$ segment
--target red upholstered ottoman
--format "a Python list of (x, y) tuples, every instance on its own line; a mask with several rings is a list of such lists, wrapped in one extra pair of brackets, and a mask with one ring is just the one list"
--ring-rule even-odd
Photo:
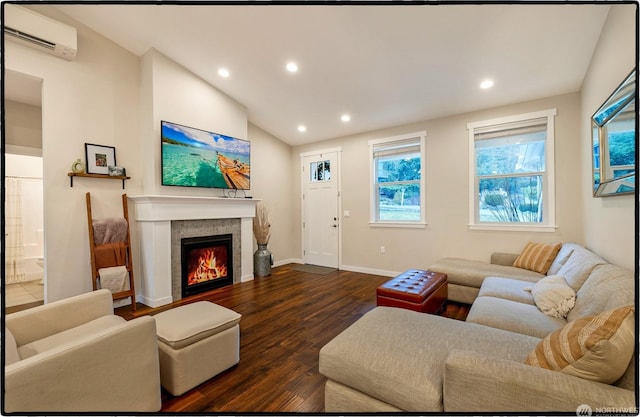
[(441, 309), (446, 301), (448, 296), (447, 287), (447, 275), (442, 273), (412, 269), (404, 272), (393, 279), (383, 284), (377, 288), (377, 305), (381, 306), (398, 307), (426, 313), (435, 313)]

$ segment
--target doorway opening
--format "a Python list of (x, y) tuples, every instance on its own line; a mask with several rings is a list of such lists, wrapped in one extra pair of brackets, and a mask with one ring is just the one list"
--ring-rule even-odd
[(44, 302), (44, 217), (42, 165), (42, 157), (13, 154), (6, 153), (5, 158), (5, 262), (6, 306), (11, 307), (30, 305), (38, 305)]
[(5, 176), (4, 180), (5, 194), (4, 218), (5, 222), (5, 246), (4, 250), (5, 274), (5, 314), (43, 304), (45, 299), (46, 269), (44, 232), (44, 178), (42, 146), (42, 79), (6, 69), (4, 102), (5, 114)]

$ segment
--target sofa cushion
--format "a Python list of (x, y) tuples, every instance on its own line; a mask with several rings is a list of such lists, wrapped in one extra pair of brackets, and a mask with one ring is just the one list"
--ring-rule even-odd
[(582, 317), (598, 314), (611, 309), (635, 303), (634, 273), (627, 269), (611, 264), (604, 264), (594, 268), (588, 278), (576, 294), (576, 304), (567, 317), (568, 321), (572, 321)]
[(67, 343), (71, 340), (81, 338), (98, 333), (105, 329), (119, 325), (126, 320), (116, 315), (107, 315), (78, 326), (27, 344), (19, 347), (18, 351), (21, 358), (25, 359), (30, 357), (57, 347)]
[(532, 296), (537, 307), (545, 314), (555, 318), (566, 319), (566, 317), (575, 304), (575, 292), (567, 283), (564, 277), (557, 275), (552, 275), (544, 278), (537, 282), (531, 289)]
[(325, 382), (324, 397), (324, 413), (359, 413), (363, 410), (367, 410), (367, 414), (372, 413), (401, 413), (403, 410), (369, 396), (342, 384), (336, 382), (330, 379)]
[(499, 252), (493, 252), (491, 255), (490, 262), (491, 264), (509, 266), (513, 266), (513, 264), (520, 254), (507, 253)]
[(536, 272), (511, 266), (496, 265), (485, 262), (460, 258), (443, 258), (427, 268), (432, 271), (446, 273), (448, 277), (448, 283), (480, 288), (485, 278), (490, 276), (511, 278), (523, 280), (532, 282), (536, 282), (545, 275)]
[(562, 327), (566, 324), (565, 320), (548, 316), (541, 312), (536, 306), (499, 298), (483, 296), (476, 299), (473, 304), (465, 321), (521, 334), (542, 338), (554, 331)]
[(558, 371), (582, 378), (609, 384), (619, 379), (624, 373), (628, 366), (634, 351), (635, 339), (634, 331), (635, 327), (634, 306), (625, 306), (593, 316), (584, 317), (569, 323), (564, 327), (544, 338), (525, 360), (525, 364)]
[(112, 293), (105, 289), (100, 289), (45, 304), (40, 306), (5, 315), (5, 325), (10, 328), (18, 346), (23, 346), (34, 341), (50, 336), (83, 324), (106, 315), (113, 315), (114, 311)]
[(557, 275), (560, 269), (566, 262), (570, 256), (576, 248), (583, 248), (582, 246), (575, 243), (567, 242), (569, 243), (563, 243), (559, 251), (547, 272), (548, 275)]
[(323, 347), (319, 355), (319, 372), (334, 381), (403, 410), (417, 412), (442, 412), (443, 365), (450, 351), (461, 346), (485, 354), (521, 362), (538, 343), (540, 339), (432, 315), (388, 307), (377, 307), (369, 312)]
[(559, 243), (553, 244), (537, 243), (529, 242), (524, 249), (518, 258), (514, 261), (513, 266), (537, 272), (542, 274), (546, 274), (560, 249), (562, 245)]
[(562, 275), (566, 279), (568, 284), (577, 292), (586, 280), (593, 269), (598, 265), (605, 264), (606, 261), (583, 247), (576, 247), (571, 254), (563, 266), (557, 271), (557, 275)]
[(238, 325), (242, 316), (235, 311), (207, 301), (201, 301), (184, 305), (165, 311), (154, 316), (157, 328), (158, 339), (174, 349), (181, 349)]
[(3, 342), (5, 349), (5, 366), (20, 361), (21, 359), (19, 355), (17, 345), (15, 339), (13, 335), (7, 327), (5, 327), (5, 336)]
[(535, 305), (531, 291), (525, 290), (528, 288), (532, 288), (532, 282), (507, 278), (497, 277), (487, 277), (483, 283), (477, 297), (486, 296), (500, 298), (527, 304)]
[(621, 378), (612, 384), (618, 387), (630, 390), (635, 391), (637, 382), (635, 368), (635, 361), (631, 360), (627, 369)]

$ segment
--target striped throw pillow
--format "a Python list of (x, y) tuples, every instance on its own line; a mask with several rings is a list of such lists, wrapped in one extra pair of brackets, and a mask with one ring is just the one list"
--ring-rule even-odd
[(545, 337), (527, 357), (524, 364), (557, 371), (590, 380), (611, 384), (620, 378), (626, 370), (633, 355), (635, 343), (634, 327), (634, 306), (627, 306), (603, 312), (598, 315), (581, 318), (571, 322)]
[(512, 266), (537, 272), (542, 274), (546, 274), (562, 246), (561, 243), (554, 244), (534, 243), (530, 242), (526, 246), (521, 254), (516, 259)]

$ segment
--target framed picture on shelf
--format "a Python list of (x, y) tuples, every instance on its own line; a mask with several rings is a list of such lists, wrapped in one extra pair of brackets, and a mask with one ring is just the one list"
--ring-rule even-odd
[(108, 169), (109, 175), (112, 176), (126, 176), (126, 170), (124, 167), (114, 166), (109, 166)]
[(88, 174), (100, 174), (109, 175), (109, 166), (116, 166), (115, 147), (85, 143), (86, 166)]

